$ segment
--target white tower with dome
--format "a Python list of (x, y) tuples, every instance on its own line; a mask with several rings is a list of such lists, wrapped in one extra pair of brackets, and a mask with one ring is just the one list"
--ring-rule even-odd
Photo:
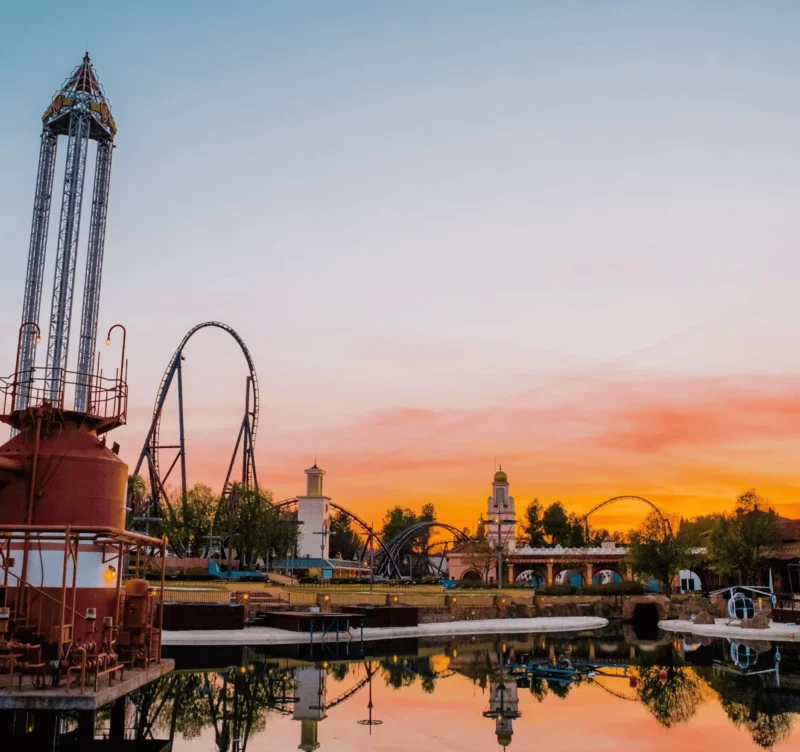
[(514, 552), (516, 537), (516, 522), (514, 498), (509, 495), (509, 484), (507, 474), (503, 470), (501, 465), (493, 478), (493, 493), (488, 499), (486, 527), (487, 539), (496, 547), (500, 545), (506, 548), (509, 552)]

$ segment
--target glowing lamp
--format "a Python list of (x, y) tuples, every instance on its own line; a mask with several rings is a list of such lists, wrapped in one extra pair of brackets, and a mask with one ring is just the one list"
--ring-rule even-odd
[(109, 346), (111, 345), (111, 339), (109, 335), (106, 340), (106, 345)]
[(112, 565), (109, 565), (106, 570), (104, 574), (104, 579), (105, 577), (106, 582), (113, 582), (116, 576), (117, 572), (116, 568)]
[(41, 336), (37, 334), (35, 341), (37, 345), (40, 344), (41, 344)]

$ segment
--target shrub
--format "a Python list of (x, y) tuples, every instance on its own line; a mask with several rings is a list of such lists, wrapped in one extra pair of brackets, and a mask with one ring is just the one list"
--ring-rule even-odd
[(567, 584), (562, 585), (555, 585), (543, 586), (535, 589), (536, 595), (547, 595), (551, 596), (562, 595), (570, 595), (577, 594), (579, 590)]
[(611, 583), (599, 585), (584, 586), (581, 591), (584, 595), (626, 595), (643, 594), (645, 591), (645, 587), (642, 583), (632, 582), (625, 582)]

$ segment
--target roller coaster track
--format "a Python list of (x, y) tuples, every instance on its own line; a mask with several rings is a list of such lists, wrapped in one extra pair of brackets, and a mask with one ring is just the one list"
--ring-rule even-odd
[[(365, 521), (349, 510), (333, 502), (329, 502), (330, 507), (342, 512), (356, 523), (367, 535), (372, 537), (377, 543), (381, 550), (388, 558), (392, 565), (393, 574), (399, 579), (402, 576), (398, 565), (379, 534), (375, 531)], [(282, 509), (296, 505), (298, 501), (296, 497), (278, 502), (273, 506), (277, 509)]]
[(578, 523), (588, 526), (588, 518), (593, 514), (605, 506), (622, 501), (635, 501), (643, 503), (650, 507), (657, 514), (663, 525), (665, 530), (672, 536), (672, 529), (669, 521), (655, 504), (649, 500), (643, 497), (632, 495), (622, 495), (607, 499), (594, 507), (577, 520)]
[[(258, 484), (254, 459), (254, 449), (258, 428), (259, 406), (259, 386), (254, 362), (246, 343), (232, 327), (217, 321), (209, 321), (194, 326), (185, 335), (170, 359), (161, 379), (154, 406), (150, 427), (134, 471), (137, 476), (143, 463), (147, 462), (151, 485), (151, 495), (159, 508), (162, 500), (172, 512), (171, 504), (165, 486), (172, 471), (179, 461), (181, 472), (181, 488), (184, 498), (187, 492), (186, 473), (186, 456), (184, 430), (182, 371), (183, 351), (190, 339), (201, 329), (216, 328), (228, 333), (238, 344), (246, 361), (249, 372), (246, 400), (245, 416), (231, 461), (223, 493), (227, 492), (228, 482), (241, 440), (244, 436), (244, 459), (242, 483), (246, 486), (253, 485), (257, 490)], [(176, 375), (178, 384), (179, 436), (179, 445), (162, 445), (160, 437), (162, 414), (167, 395)], [(164, 473), (160, 453), (162, 449), (178, 450), (167, 469)]]

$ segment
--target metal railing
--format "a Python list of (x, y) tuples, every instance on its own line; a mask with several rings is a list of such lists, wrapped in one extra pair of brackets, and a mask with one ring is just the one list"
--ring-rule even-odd
[(88, 402), (85, 414), (98, 419), (125, 423), (127, 414), (128, 389), (127, 382), (118, 373), (112, 378), (103, 377), (102, 373), (89, 374), (59, 369), (35, 369), (25, 372), (18, 372), (6, 377), (0, 377), (0, 393), (3, 402), (2, 415), (8, 415), (31, 406), (36, 406), (47, 402), (57, 409), (64, 410), (66, 404), (74, 404), (76, 389), (85, 388), (88, 392)]

